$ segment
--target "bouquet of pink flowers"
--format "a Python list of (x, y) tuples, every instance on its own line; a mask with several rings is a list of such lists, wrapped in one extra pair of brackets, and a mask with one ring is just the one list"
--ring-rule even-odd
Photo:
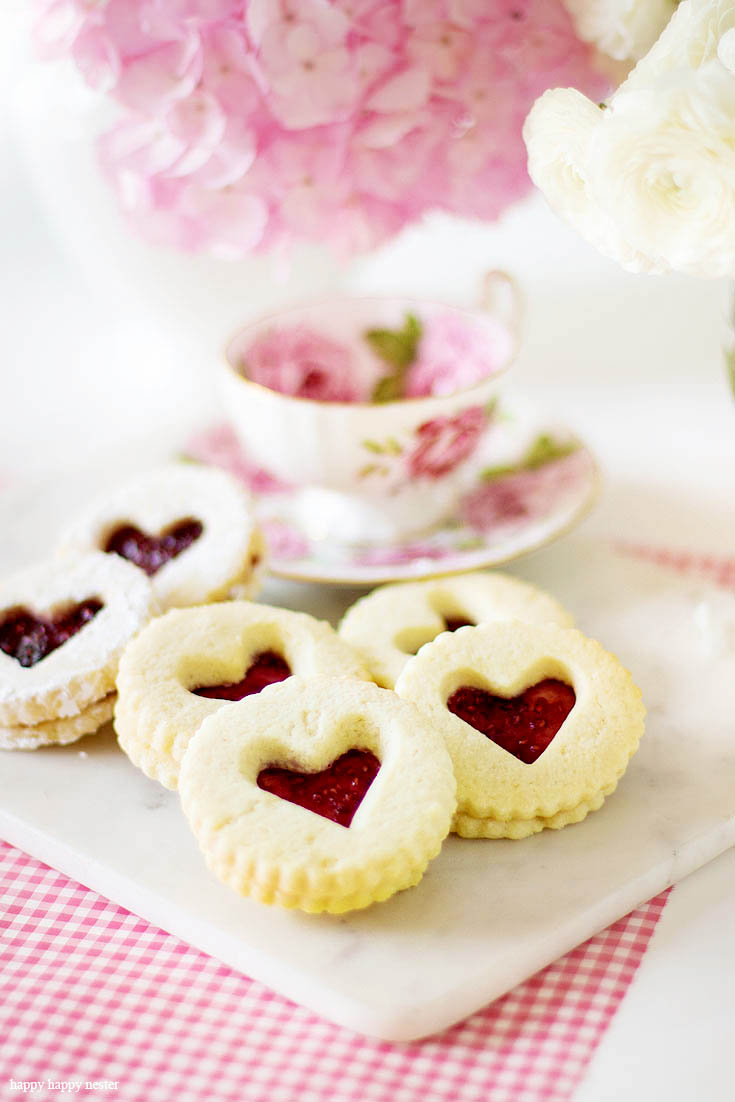
[(579, 39), (561, 0), (96, 0), (42, 0), (36, 36), (44, 56), (70, 55), (90, 85), (114, 98), (120, 109), (117, 123), (99, 139), (102, 163), (126, 211), (153, 241), (234, 258), (253, 252), (286, 248), (295, 241), (324, 242), (344, 254), (370, 249), (431, 209), (492, 220), (530, 187), (521, 130), (532, 103), (546, 88), (563, 83), (595, 96), (605, 87), (593, 49)]

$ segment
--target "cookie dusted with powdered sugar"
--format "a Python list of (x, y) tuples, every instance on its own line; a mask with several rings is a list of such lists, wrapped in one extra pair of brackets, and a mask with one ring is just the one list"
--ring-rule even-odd
[(263, 902), (314, 912), (342, 912), (368, 906), (418, 882), (448, 833), (455, 805), (455, 784), (451, 763), (441, 737), (417, 708), (373, 684), (349, 679), (292, 679), (222, 710), (207, 719), (191, 741), (181, 764), (180, 795), (184, 812), (213, 873), (235, 891)]
[(158, 610), (151, 585), (145, 575), (124, 560), (95, 551), (81, 556), (45, 561), (0, 582), (0, 745), (8, 749), (72, 741), (96, 729), (110, 718), (119, 659), (126, 645)]
[(235, 596), (252, 598), (258, 591), (264, 566), (264, 542), (247, 492), (235, 478), (221, 470), (181, 462), (168, 464), (145, 474), (92, 502), (70, 525), (62, 537), (58, 550), (64, 553), (95, 549), (127, 559), (148, 574), (161, 609), (184, 607)]
[(115, 694), (111, 693), (87, 707), (76, 716), (48, 720), (29, 726), (0, 726), (0, 749), (23, 750), (33, 750), (43, 746), (62, 745), (77, 741), (84, 736), (94, 733), (111, 720), (113, 715), (115, 699)]
[(584, 818), (614, 790), (643, 734), (645, 712), (640, 692), (629, 673), (614, 656), (576, 630), (507, 621), (466, 628), (439, 636), (407, 664), (396, 685), (396, 692), (422, 710), (445, 739), (457, 778), (457, 810), (453, 830), (465, 836), (521, 838), (546, 828), (556, 829)]
[(360, 658), (329, 624), (306, 614), (249, 602), (240, 601), (172, 611), (151, 623), (124, 654), (117, 680), (118, 696), (114, 724), (122, 749), (144, 773), (171, 789), (177, 786), (179, 766), (190, 739), (204, 720), (224, 704), (261, 691), (265, 686), (292, 676), (309, 677), (324, 675), (370, 680)]
[(537, 624), (549, 622), (566, 628), (573, 625), (573, 618), (555, 599), (530, 584), (500, 573), (473, 572), (448, 578), (386, 585), (357, 601), (346, 613), (339, 627), (340, 634), (358, 650), (377, 683), (384, 687), (393, 688), (407, 662), (424, 645), (443, 632), (498, 619), (518, 619)]

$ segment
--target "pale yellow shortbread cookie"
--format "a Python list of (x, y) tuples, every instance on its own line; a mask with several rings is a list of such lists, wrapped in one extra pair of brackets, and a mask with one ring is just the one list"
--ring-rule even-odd
[(614, 791), (618, 782), (616, 781), (593, 798), (583, 801), (576, 807), (566, 811), (562, 811), (548, 818), (536, 817), (529, 819), (502, 820), (477, 818), (463, 814), (455, 814), (451, 831), (461, 836), (471, 838), (507, 838), (517, 840), (528, 837), (545, 829), (557, 830), (569, 825), (582, 821), (591, 811), (598, 810), (602, 805), (607, 795)]
[(474, 624), (500, 619), (519, 619), (532, 623), (555, 623), (563, 627), (571, 627), (574, 619), (555, 599), (530, 584), (500, 573), (474, 572), (447, 578), (385, 585), (357, 601), (346, 613), (338, 629), (341, 635), (358, 650), (377, 683), (388, 688), (393, 688), (409, 658), (455, 621), (467, 621)]
[(94, 502), (74, 520), (62, 537), (59, 548), (62, 553), (107, 548), (112, 537), (130, 525), (145, 536), (157, 538), (184, 522), (191, 522), (201, 529), (200, 534), (156, 569), (150, 576), (160, 608), (184, 607), (229, 597), (234, 592), (239, 597), (253, 597), (259, 589), (264, 567), (265, 548), (262, 533), (255, 522), (250, 495), (235, 478), (222, 470), (180, 462), (169, 464), (140, 476)]
[(119, 696), (115, 711), (115, 726), (122, 749), (143, 772), (172, 790), (177, 787), (179, 766), (188, 742), (206, 717), (219, 710), (226, 701), (195, 695), (190, 689), (238, 683), (258, 656), (271, 652), (284, 658), (294, 675), (309, 677), (326, 674), (370, 680), (358, 656), (328, 623), (299, 612), (243, 601), (172, 611), (152, 622), (124, 654), (117, 681)]
[(0, 623), (22, 608), (41, 619), (56, 618), (67, 610), (93, 599), (102, 604), (98, 612), (73, 635), (33, 665), (23, 666), (16, 658), (0, 649), (0, 726), (11, 728), (77, 716), (113, 691), (120, 656), (127, 643), (158, 610), (150, 582), (142, 572), (119, 557), (91, 551), (85, 555), (47, 560), (0, 582)]
[(112, 693), (90, 705), (83, 711), (75, 716), (44, 721), (32, 726), (0, 727), (0, 749), (21, 750), (31, 750), (44, 746), (69, 744), (95, 732), (112, 718), (116, 694)]
[[(184, 812), (215, 875), (234, 890), (263, 902), (315, 912), (339, 912), (366, 907), (418, 882), (447, 835), (455, 805), (454, 775), (441, 736), (415, 707), (373, 684), (351, 680), (293, 678), (270, 691), (233, 704), (207, 719), (190, 743), (181, 767), (180, 792)], [(325, 770), (349, 751), (370, 751), (381, 763), (348, 827), (257, 785), (262, 769), (273, 766), (311, 775)]]
[[(457, 828), (460, 833), (476, 836), (520, 837), (546, 827), (558, 827), (579, 819), (602, 802), (604, 796), (614, 790), (643, 734), (645, 712), (640, 693), (627, 670), (598, 643), (575, 630), (507, 621), (462, 628), (453, 634), (443, 633), (408, 663), (396, 686), (396, 693), (420, 706), (444, 737), (457, 775)], [(496, 697), (513, 698), (549, 679), (572, 687), (575, 699), (558, 732), (533, 762), (525, 762), (448, 709), (458, 689), (483, 691)]]

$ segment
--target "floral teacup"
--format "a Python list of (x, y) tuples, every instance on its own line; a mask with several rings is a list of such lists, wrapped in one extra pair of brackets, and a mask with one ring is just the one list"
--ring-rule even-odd
[(448, 516), (467, 484), (476, 451), (496, 415), (498, 378), (514, 358), (519, 338), (519, 303), (515, 285), (505, 273), (491, 272), (485, 279), (482, 309), (468, 310), (412, 298), (342, 298), (288, 309), (246, 326), (229, 341), (220, 385), (225, 410), (247, 454), (278, 479), (302, 489), (298, 497), (299, 521), (312, 537), (345, 541), (378, 542), (428, 530)]

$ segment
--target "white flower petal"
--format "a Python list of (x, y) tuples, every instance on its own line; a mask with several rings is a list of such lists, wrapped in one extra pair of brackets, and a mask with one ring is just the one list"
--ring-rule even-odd
[(573, 19), (577, 32), (584, 40), (593, 43), (606, 54), (618, 60), (636, 60), (643, 56), (655, 42), (676, 9), (676, 0), (563, 0)]

